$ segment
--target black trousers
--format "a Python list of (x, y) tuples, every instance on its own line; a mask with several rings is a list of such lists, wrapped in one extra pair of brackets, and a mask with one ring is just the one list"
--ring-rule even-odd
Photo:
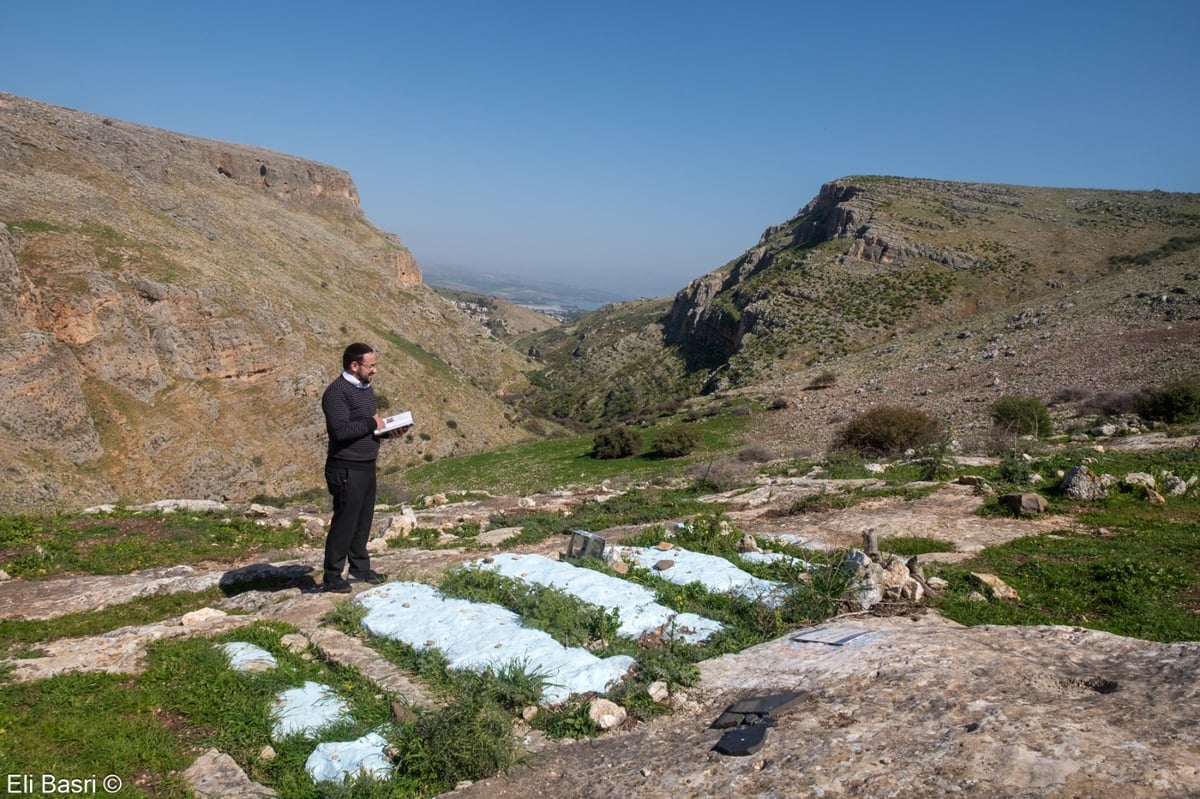
[(340, 579), (348, 558), (350, 574), (366, 576), (370, 571), (370, 561), (366, 546), (370, 535), (376, 497), (376, 470), (372, 461), (367, 468), (351, 468), (329, 463), (325, 467), (325, 477), (333, 502), (333, 513), (325, 544), (323, 571), (325, 580)]

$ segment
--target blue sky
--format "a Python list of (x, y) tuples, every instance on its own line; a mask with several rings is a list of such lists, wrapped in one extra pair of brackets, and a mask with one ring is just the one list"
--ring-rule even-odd
[(400, 236), (422, 264), (442, 264), (590, 287), (607, 286), (623, 297), (668, 295), (753, 246), (764, 228), (793, 216), (828, 181), (856, 173), (1047, 186), (1200, 192), (1200, 3), (1189, 0), (990, 2), (820, 2), (749, 0), (538, 2), (519, 0), (408, 2), (69, 2), (12, 3), (0, 15), (0, 90), (62, 106), (207, 138), (249, 144), (325, 162), (351, 172), (370, 221)]

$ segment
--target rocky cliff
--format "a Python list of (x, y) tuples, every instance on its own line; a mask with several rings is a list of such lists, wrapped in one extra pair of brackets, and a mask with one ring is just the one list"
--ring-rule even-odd
[(507, 417), (499, 390), (520, 381), (524, 360), (423, 285), (419, 266), (397, 236), (376, 229), (365, 219), (351, 175), (333, 167), (253, 147), (209, 141), (0, 94), (0, 398), (0, 449), (7, 471), (0, 499), (17, 506), (177, 495), (200, 497), (280, 495), (318, 487), (324, 437), (318, 395), (340, 368), (340, 351), (349, 341), (366, 340), (382, 353), (378, 390), (392, 409), (412, 408), (421, 434), (389, 448), (388, 467), (519, 439), (527, 433)]
[(877, 177), (851, 177), (828, 183), (793, 219), (768, 228), (757, 244), (738, 259), (694, 281), (676, 295), (664, 329), (668, 342), (699, 342), (734, 360), (732, 373), (761, 374), (752, 364), (761, 354), (746, 339), (769, 340), (774, 351), (795, 351), (808, 362), (831, 358), (892, 338), (896, 333), (973, 316), (979, 312), (1059, 297), (1137, 264), (1148, 267), (1160, 259), (1151, 255), (1172, 240), (1184, 243), (1172, 252), (1181, 277), (1195, 265), (1200, 229), (1200, 195), (1057, 189)]

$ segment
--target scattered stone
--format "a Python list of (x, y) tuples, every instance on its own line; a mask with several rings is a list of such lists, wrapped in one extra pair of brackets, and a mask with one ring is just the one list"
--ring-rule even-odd
[(671, 568), (675, 565), (675, 561), (668, 559), (664, 559), (656, 562), (653, 568), (657, 571), (665, 571)]
[(265, 762), (271, 762), (277, 757), (277, 753), (271, 745), (267, 744), (262, 747), (259, 752), (258, 757), (259, 760)]
[(1188, 482), (1175, 475), (1166, 475), (1164, 479), (1164, 489), (1169, 495), (1180, 496), (1186, 494), (1189, 486)]
[(853, 575), (853, 580), (843, 600), (851, 611), (869, 610), (885, 599), (921, 599), (925, 589), (912, 575), (906, 562), (892, 553), (883, 553), (876, 559), (861, 550), (850, 550), (841, 567)]
[(1078, 501), (1093, 501), (1107, 498), (1108, 492), (1102, 480), (1085, 465), (1078, 465), (1068, 470), (1064, 476), (1060, 487), (1069, 498)]
[(1122, 478), (1121, 482), (1123, 486), (1131, 488), (1144, 487), (1144, 488), (1155, 489), (1157, 485), (1155, 478), (1150, 474), (1143, 472), (1132, 472), (1127, 474)]
[(255, 503), (251, 503), (244, 514), (248, 518), (267, 518), (280, 513), (280, 509), (272, 506)]
[(756, 538), (751, 534), (747, 533), (740, 538), (737, 547), (737, 551), (742, 552), (757, 552), (761, 551)]
[(655, 702), (661, 704), (667, 702), (670, 697), (669, 687), (665, 681), (659, 680), (650, 684), (647, 689), (647, 695)]
[(609, 730), (620, 726), (627, 719), (627, 711), (609, 699), (594, 699), (589, 706), (589, 718), (600, 730)]
[(663, 541), (654, 546), (656, 550), (663, 551), (668, 551), (674, 549), (674, 545), (667, 541)]
[(1163, 495), (1151, 488), (1144, 488), (1144, 496), (1151, 504), (1160, 505), (1166, 504), (1166, 500)]
[(1020, 598), (1016, 591), (1006, 584), (998, 576), (984, 573), (977, 573), (971, 572), (970, 577), (982, 587), (990, 592), (993, 598), (1004, 601), (1019, 601)]
[(1039, 494), (1032, 492), (1002, 494), (998, 499), (999, 503), (1015, 516), (1023, 516), (1036, 515), (1044, 512), (1048, 506), (1046, 500)]
[(393, 514), (384, 518), (380, 526), (380, 536), (386, 540), (401, 539), (407, 538), (417, 526), (418, 522), (415, 512), (409, 507), (403, 507), (399, 513)]
[(215, 749), (210, 749), (196, 759), (190, 767), (183, 772), (184, 778), (192, 792), (200, 799), (258, 799), (262, 797), (273, 797), (277, 795), (274, 790), (252, 781), (230, 756)]

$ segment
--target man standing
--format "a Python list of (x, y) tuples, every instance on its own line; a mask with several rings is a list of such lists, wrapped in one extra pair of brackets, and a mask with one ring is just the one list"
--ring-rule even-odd
[[(372, 524), (376, 494), (376, 460), (380, 444), (375, 431), (384, 426), (370, 382), (377, 370), (377, 355), (369, 345), (354, 342), (343, 352), (343, 373), (327, 387), (321, 399), (328, 437), (328, 450), (324, 471), (328, 489), (332, 496), (333, 513), (325, 544), (323, 570), (323, 586), (326, 591), (345, 593), (352, 591), (350, 581), (361, 581), (375, 584), (384, 583), (386, 576), (371, 569), (367, 545)], [(350, 582), (341, 576), (348, 558)]]

